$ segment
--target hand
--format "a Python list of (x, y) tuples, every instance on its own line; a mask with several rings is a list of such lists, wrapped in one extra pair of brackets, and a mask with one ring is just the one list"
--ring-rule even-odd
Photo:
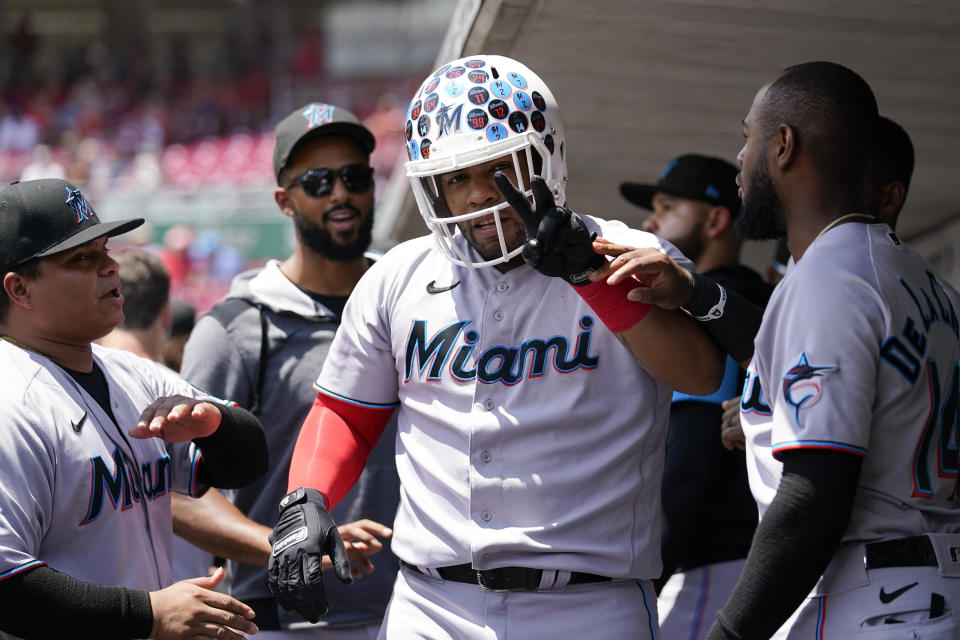
[(221, 411), (212, 403), (180, 395), (175, 395), (158, 399), (143, 410), (136, 427), (127, 432), (133, 437), (142, 439), (158, 437), (168, 442), (184, 442), (210, 435), (216, 431), (221, 421)]
[(740, 406), (741, 396), (724, 401), (721, 405), (723, 409), (721, 425), (721, 439), (723, 446), (729, 450), (736, 448), (741, 450), (745, 450), (745, 437), (740, 424)]
[(613, 243), (602, 238), (596, 238), (593, 242), (593, 248), (597, 253), (615, 257), (589, 276), (591, 281), (606, 279), (608, 284), (614, 285), (632, 276), (641, 282), (641, 286), (635, 288), (626, 295), (629, 300), (656, 305), (666, 309), (675, 309), (680, 307), (689, 299), (694, 287), (693, 275), (673, 260), (670, 256), (654, 248), (635, 248)]
[[(388, 538), (392, 535), (392, 529), (369, 519), (362, 519), (344, 525), (338, 526), (337, 530), (343, 542), (351, 564), (351, 573), (354, 578), (359, 578), (374, 571), (374, 565), (367, 557), (377, 554), (384, 548), (377, 536)], [(323, 570), (327, 570), (333, 566), (326, 556), (323, 560)]]
[(518, 191), (503, 172), (497, 172), (494, 176), (496, 186), (505, 199), (520, 217), (526, 229), (527, 239), (522, 252), (525, 262), (547, 276), (560, 277), (577, 286), (589, 284), (588, 275), (604, 264), (606, 260), (592, 250), (591, 241), (594, 236), (587, 228), (582, 219), (566, 207), (556, 205), (549, 188), (542, 178), (534, 177), (531, 182), (536, 207), (532, 210), (530, 203), (522, 193)]
[(322, 555), (330, 556), (336, 576), (346, 585), (352, 582), (350, 562), (334, 521), (327, 511), (323, 495), (314, 489), (301, 487), (285, 497), (280, 504), (280, 518), (271, 535), (272, 551), (268, 566), (268, 580), (270, 590), (284, 609), (294, 611), (314, 624), (327, 612), (328, 606), (322, 579)]
[(149, 593), (153, 616), (153, 626), (149, 637), (160, 640), (170, 640), (203, 637), (234, 640), (244, 638), (243, 633), (256, 634), (259, 628), (250, 620), (254, 617), (254, 611), (241, 602), (225, 594), (212, 591), (223, 579), (225, 572), (221, 566), (212, 576), (180, 581), (164, 589)]

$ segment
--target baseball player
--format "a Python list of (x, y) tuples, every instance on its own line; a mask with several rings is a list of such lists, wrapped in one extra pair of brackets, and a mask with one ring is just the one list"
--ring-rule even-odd
[(128, 352), (91, 345), (124, 319), (117, 267), (107, 250), (107, 239), (141, 225), (142, 219), (101, 223), (80, 190), (64, 180), (48, 179), (13, 184), (0, 192), (0, 336), (0, 385), (6, 397), (0, 408), (0, 559), (0, 631), (28, 638), (74, 637), (119, 638), (238, 638), (256, 631), (251, 608), (228, 596), (210, 590), (223, 579), (223, 573), (171, 584), (171, 529), (170, 494), (175, 491), (198, 495), (210, 486), (239, 487), (261, 476), (266, 466), (265, 442), (260, 424), (249, 412), (203, 395), (162, 367)]
[[(757, 522), (757, 509), (749, 489), (743, 452), (724, 449), (719, 437), (722, 410), (721, 402), (739, 393), (745, 374), (735, 361), (728, 357), (723, 382), (718, 390), (707, 397), (674, 393), (667, 436), (663, 489), (664, 526), (662, 533), (663, 574), (656, 582), (663, 637), (701, 640), (739, 577)], [(741, 243), (733, 228), (741, 207), (736, 184), (737, 167), (722, 159), (696, 154), (685, 154), (670, 161), (655, 184), (628, 182), (620, 184), (621, 193), (631, 203), (651, 211), (642, 228), (672, 243), (694, 262), (696, 272), (760, 306), (765, 305), (771, 290), (758, 273), (739, 263)]]
[[(745, 144), (739, 155), (743, 207), (738, 227), (748, 238), (769, 238), (785, 231), (794, 262), (772, 296), (759, 330), (740, 405), (751, 486), (762, 516), (741, 578), (708, 638), (956, 638), (960, 633), (960, 523), (957, 498), (957, 403), (960, 374), (957, 311), (960, 299), (889, 227), (865, 213), (864, 176), (878, 117), (872, 90), (855, 72), (834, 63), (816, 62), (788, 68), (759, 91), (744, 122)], [(696, 295), (690, 306), (714, 305), (721, 333), (736, 334), (725, 320), (729, 308), (714, 288), (710, 295)]]
[[(344, 318), (316, 384), (319, 394), (300, 434), (291, 465), (290, 492), (281, 503), (269, 573), (271, 587), (282, 604), (314, 620), (327, 608), (318, 571), (322, 553), (346, 562), (328, 510), (350, 489), (389, 417), (397, 411), (396, 462), (402, 484), (392, 546), (402, 565), (380, 634), (382, 638), (591, 637), (601, 625), (606, 638), (654, 638), (657, 633), (656, 605), (650, 579), (659, 575), (659, 507), (664, 435), (672, 385), (692, 393), (711, 393), (722, 378), (722, 357), (694, 322), (678, 313), (627, 302), (624, 288), (588, 283), (585, 276), (598, 265), (589, 240), (595, 232), (666, 251), (690, 266), (675, 248), (650, 234), (553, 205), (565, 202), (566, 148), (562, 118), (550, 90), (529, 68), (506, 57), (479, 55), (450, 62), (426, 77), (407, 113), (408, 175), (431, 235), (394, 247), (363, 276), (345, 307)], [(547, 277), (523, 262), (528, 259), (553, 277)]]
[[(331, 614), (317, 625), (309, 625), (300, 616), (281, 610), (264, 580), (270, 549), (268, 536), (277, 520), (277, 504), (286, 493), (290, 461), (299, 430), (316, 396), (312, 386), (338, 328), (347, 296), (374, 260), (367, 253), (374, 220), (374, 181), (368, 157), (374, 148), (374, 136), (348, 110), (322, 103), (310, 103), (293, 111), (277, 124), (274, 167), (277, 184), (274, 194), (279, 210), (290, 219), (296, 233), (294, 252), (283, 261), (271, 260), (265, 267), (237, 275), (227, 297), (199, 321), (188, 342), (183, 359), (183, 377), (204, 390), (235, 399), (262, 417), (271, 451), (271, 465), (264, 479), (235, 493), (234, 503), (255, 522), (250, 523), (262, 531), (256, 537), (257, 558), (231, 565), (234, 577), (231, 593), (255, 610), (261, 638), (366, 640), (377, 635), (399, 565), (389, 548), (389, 527), (382, 523), (392, 524), (399, 497), (399, 483), (393, 458), (394, 421), (372, 454), (352, 493), (333, 510), (343, 537), (356, 549), (378, 554), (375, 564), (359, 553), (354, 553), (357, 584), (348, 586), (335, 582), (330, 588)], [(215, 529), (224, 516), (214, 512), (196, 517), (196, 529)], [(203, 500), (193, 500), (192, 507), (206, 506)]]

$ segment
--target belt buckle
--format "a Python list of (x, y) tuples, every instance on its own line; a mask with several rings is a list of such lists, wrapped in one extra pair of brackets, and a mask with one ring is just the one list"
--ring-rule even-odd
[[(488, 576), (486, 572), (481, 570), (476, 570), (477, 583), (484, 591), (500, 593), (508, 591), (508, 588), (497, 588), (489, 585), (487, 580)], [(488, 575), (492, 577), (492, 572)]]

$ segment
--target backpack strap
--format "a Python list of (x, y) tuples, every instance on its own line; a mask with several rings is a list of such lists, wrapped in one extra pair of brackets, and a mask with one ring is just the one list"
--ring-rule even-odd
[(243, 312), (251, 307), (257, 308), (259, 313), (261, 332), (259, 359), (256, 379), (253, 392), (248, 409), (252, 413), (259, 415), (260, 406), (265, 382), (268, 351), (267, 330), (267, 320), (265, 310), (262, 304), (243, 298), (227, 298), (210, 310), (207, 314), (215, 319), (226, 329), (231, 321)]

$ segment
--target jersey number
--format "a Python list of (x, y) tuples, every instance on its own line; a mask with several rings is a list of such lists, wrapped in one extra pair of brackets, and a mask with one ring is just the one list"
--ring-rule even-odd
[[(928, 359), (927, 364), (927, 371), (930, 387), (930, 410), (914, 458), (914, 497), (934, 498), (931, 465), (935, 464), (937, 476), (941, 478), (958, 478), (958, 396), (960, 396), (960, 363), (953, 362), (949, 385), (945, 390), (941, 389), (936, 360)], [(957, 487), (955, 481), (948, 500), (957, 500)]]

